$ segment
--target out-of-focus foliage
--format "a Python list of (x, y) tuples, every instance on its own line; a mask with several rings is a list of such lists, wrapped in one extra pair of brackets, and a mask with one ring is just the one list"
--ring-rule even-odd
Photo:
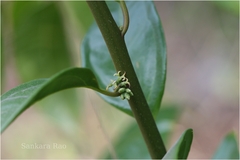
[(23, 81), (28, 81), (37, 78), (49, 77), (58, 71), (67, 67), (71, 66), (71, 53), (66, 41), (63, 22), (57, 3), (51, 2), (16, 2), (12, 4), (13, 14), (13, 30), (14, 34), (12, 35), (13, 41), (14, 52), (13, 53), (17, 61), (17, 67), (21, 76)]
[[(129, 159), (149, 159), (151, 158), (148, 151), (145, 143), (143, 139), (140, 131), (139, 128), (136, 123), (134, 123), (129, 126), (121, 135), (114, 144), (114, 148), (116, 152), (116, 157), (107, 152), (105, 156), (103, 156), (104, 159), (108, 158)], [(164, 106), (162, 106), (159, 113), (156, 118), (155, 118), (158, 129), (160, 132), (162, 137), (165, 144), (169, 144), (169, 139), (174, 126), (174, 121), (176, 121), (180, 116), (180, 111), (176, 106), (172, 105)]]
[(228, 133), (230, 134), (226, 135), (220, 144), (216, 152), (213, 157), (213, 159), (239, 159), (239, 155), (238, 144), (237, 140), (234, 134), (235, 133)]
[(72, 60), (72, 55), (78, 53), (72, 53), (72, 49), (68, 45), (67, 33), (68, 25), (65, 19), (71, 16), (70, 21), (74, 17), (76, 22), (71, 22), (77, 24), (83, 24), (83, 29), (79, 28), (75, 34), (80, 34), (81, 30), (85, 30), (93, 20), (89, 12), (85, 2), (49, 2), (45, 1), (27, 2), (18, 1), (14, 2), (2, 2), (3, 10), (2, 17), (3, 23), (3, 32), (6, 32), (3, 41), (7, 41), (4, 48), (11, 47), (13, 52), (9, 53), (3, 52), (4, 60), (7, 60), (8, 54), (12, 54), (16, 60), (18, 72), (20, 74), (21, 80), (25, 82), (37, 78), (49, 77), (60, 70), (73, 65)]
[(239, 1), (219, 1), (217, 2), (213, 2), (214, 4), (215, 5), (221, 9), (225, 10), (237, 16), (239, 15)]
[[(14, 2), (2, 2), (2, 17), (3, 47), (3, 65), (7, 65), (7, 62), (14, 58), (17, 69), (15, 74), (19, 74), (21, 81), (24, 82), (39, 78), (45, 78), (50, 76), (63, 69), (74, 65), (72, 59), (73, 54), (79, 54), (77, 53), (73, 53), (71, 48), (70, 48), (67, 36), (68, 21), (65, 20), (67, 16), (76, 17), (75, 18), (73, 23), (77, 22), (77, 24), (84, 24), (83, 29), (79, 27), (75, 34), (79, 35), (79, 40), (81, 30), (85, 31), (91, 23), (93, 19), (85, 2), (55, 2), (39, 1), (31, 2), (18, 1)], [(74, 92), (66, 95), (70, 97), (74, 96)], [(3, 76), (6, 74), (3, 68)], [(3, 79), (3, 83), (9, 80)], [(63, 101), (68, 101), (66, 97)], [(63, 99), (60, 95), (59, 99)]]
[[(79, 46), (69, 45), (72, 44), (71, 37), (73, 35), (77, 35), (79, 44), (85, 31), (93, 20), (92, 16), (87, 6), (86, 2), (59, 2), (37, 1), (4, 1), (2, 4), (2, 42), (3, 46), (2, 59), (3, 64), (2, 73), (3, 79), (2, 81), (4, 91), (6, 86), (15, 86), (23, 82), (25, 82), (39, 78), (45, 78), (49, 77), (63, 69), (73, 66), (80, 65), (78, 64), (74, 64), (74, 59), (79, 53)], [(76, 130), (79, 119), (80, 111), (80, 104), (81, 98), (77, 97), (75, 89), (55, 94), (52, 97), (40, 102), (41, 107), (37, 108), (43, 111), (67, 133), (72, 135)], [(76, 29), (75, 30), (71, 28), (74, 24)], [(14, 79), (15, 77), (19, 77), (19, 79)], [(71, 34), (69, 34), (69, 30), (71, 30)], [(76, 46), (76, 49), (71, 48)], [(9, 85), (12, 81), (14, 83)]]
[(72, 15), (76, 21), (74, 22), (77, 23), (80, 28), (84, 34), (89, 28), (92, 24), (93, 20), (93, 17), (87, 4), (88, 3), (76, 1), (68, 1), (63, 4), (70, 6), (68, 7), (71, 13), (68, 13)]

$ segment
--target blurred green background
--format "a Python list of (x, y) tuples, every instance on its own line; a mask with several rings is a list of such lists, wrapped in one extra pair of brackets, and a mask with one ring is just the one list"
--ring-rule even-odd
[[(210, 159), (223, 137), (232, 130), (239, 134), (239, 13), (239, 2), (155, 2), (155, 4), (160, 16), (165, 33), (168, 55), (168, 66), (166, 87), (161, 110), (173, 105), (179, 112), (179, 117), (171, 123), (165, 122), (173, 132), (167, 144), (167, 149), (175, 142), (183, 131), (188, 128), (194, 128), (194, 139), (189, 158)], [(37, 103), (26, 111), (2, 134), (1, 149), (3, 159), (18, 159), (23, 158), (52, 159), (63, 158), (67, 159), (80, 158), (99, 158), (107, 149), (114, 155), (112, 144), (129, 127), (134, 123), (134, 119), (110, 106), (103, 101), (95, 92), (87, 89), (71, 89), (52, 95)], [(1, 45), (2, 53), (1, 70), (2, 76), (1, 81), (2, 93), (24, 82), (39, 78), (46, 78), (67, 67), (81, 66), (80, 47), (81, 42), (88, 29), (94, 20), (86, 2), (48, 2), (44, 1), (30, 2), (9, 2), (5, 1), (0, 4), (2, 9), (1, 16), (2, 20)], [(23, 149), (22, 143), (29, 144), (51, 144), (55, 143), (66, 145), (66, 149)]]

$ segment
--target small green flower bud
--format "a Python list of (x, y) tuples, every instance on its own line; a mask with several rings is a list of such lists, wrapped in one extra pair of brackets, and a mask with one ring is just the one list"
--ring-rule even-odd
[(133, 95), (132, 91), (128, 88), (126, 90), (127, 94), (128, 92), (130, 96), (134, 96)]
[(125, 98), (124, 94), (121, 94), (120, 96), (123, 101)]
[(130, 83), (126, 81), (125, 82), (121, 82), (119, 85), (119, 86), (124, 87), (129, 87), (130, 85)]
[(130, 100), (130, 96), (126, 91), (124, 94), (124, 97), (128, 100)]
[(127, 90), (125, 88), (121, 88), (118, 90), (119, 93), (123, 93)]

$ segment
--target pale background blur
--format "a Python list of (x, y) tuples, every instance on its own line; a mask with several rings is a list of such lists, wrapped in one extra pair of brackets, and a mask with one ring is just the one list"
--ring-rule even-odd
[[(166, 144), (168, 149), (186, 128), (193, 128), (194, 134), (193, 144), (190, 152), (189, 159), (210, 159), (223, 137), (232, 130), (239, 136), (239, 21), (238, 2), (231, 5), (227, 2), (160, 2), (155, 2), (165, 33), (168, 57), (167, 77), (165, 93), (163, 99), (163, 104), (176, 104), (182, 111), (180, 119), (176, 122), (170, 144)], [(65, 158), (69, 159), (78, 158), (97, 158), (109, 145), (108, 139), (112, 140), (118, 136), (134, 119), (105, 103), (96, 93), (87, 89), (72, 89), (48, 97), (27, 110), (2, 134), (1, 150), (3, 159), (32, 158), (42, 159)], [(2, 61), (2, 88), (4, 92), (24, 82), (32, 80), (41, 74), (41, 68), (37, 68), (39, 73), (32, 69), (30, 59), (22, 60), (21, 64), (15, 55), (17, 48), (12, 45), (17, 41), (21, 41), (26, 36), (20, 36), (18, 40), (13, 39), (14, 22), (10, 19), (14, 16), (12, 2), (3, 2), (2, 7), (3, 21), (2, 26), (3, 54)], [(69, 64), (59, 67), (74, 66), (80, 66), (80, 54), (79, 47), (82, 39), (93, 19), (86, 5), (83, 1), (80, 14), (70, 10), (74, 5), (63, 2), (55, 2), (58, 10), (62, 13), (64, 25), (64, 36), (69, 42), (67, 47), (70, 54)], [(66, 145), (68, 149), (30, 150), (21, 148), (23, 143), (34, 143), (49, 144), (56, 143)], [(29, 73), (32, 77), (18, 70), (19, 66), (25, 64)], [(67, 100), (58, 98), (67, 95), (74, 95)], [(48, 77), (60, 70), (56, 70), (42, 77)], [(77, 21), (77, 15), (82, 15), (82, 19)], [(46, 7), (51, 2), (42, 2)], [(71, 111), (62, 109), (72, 107)], [(24, 23), (23, 17), (18, 23)], [(21, 53), (17, 57), (21, 57)]]
[(178, 123), (180, 125), (175, 129), (181, 132), (185, 128), (193, 128), (194, 136), (192, 149), (188, 158), (204, 158), (209, 159), (221, 140), (229, 131), (233, 130), (239, 134), (239, 27), (238, 12), (235, 13), (232, 8), (224, 8), (228, 3), (210, 2), (155, 2), (164, 28), (166, 39), (168, 52), (168, 66), (166, 88), (163, 103), (174, 102), (181, 105), (185, 110), (183, 115)]

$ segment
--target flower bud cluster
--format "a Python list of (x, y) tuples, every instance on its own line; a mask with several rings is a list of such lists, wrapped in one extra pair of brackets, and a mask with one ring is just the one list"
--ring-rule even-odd
[(107, 87), (106, 89), (108, 90), (110, 87), (114, 86), (114, 91), (120, 93), (120, 95), (121, 99), (125, 100), (124, 99), (130, 100), (130, 96), (133, 96), (133, 94), (131, 90), (130, 89), (130, 83), (129, 83), (127, 78), (125, 77), (126, 71), (124, 74), (120, 75), (121, 71), (118, 71), (118, 73), (116, 73), (113, 75), (118, 77), (117, 80), (113, 81), (111, 81), (111, 82)]

